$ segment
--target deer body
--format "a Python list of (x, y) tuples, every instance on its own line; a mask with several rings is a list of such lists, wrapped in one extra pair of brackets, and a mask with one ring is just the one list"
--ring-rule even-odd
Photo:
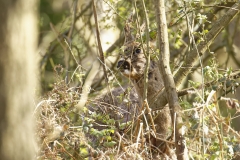
[[(125, 77), (129, 78), (134, 86), (134, 89), (129, 93), (130, 103), (121, 102), (120, 103), (116, 97), (126, 92), (121, 89), (115, 89), (112, 93), (115, 103), (112, 109), (111, 106), (111, 102), (109, 99), (110, 96), (108, 94), (104, 96), (100, 101), (110, 104), (106, 109), (107, 113), (111, 115), (116, 120), (122, 119), (122, 122), (132, 121), (133, 119), (137, 120), (141, 114), (140, 110), (141, 106), (147, 106), (143, 104), (144, 84), (144, 73), (146, 66), (147, 61), (145, 56), (143, 50), (146, 46), (136, 42), (131, 34), (130, 29), (130, 25), (127, 23), (125, 27), (125, 41), (124, 48), (125, 46), (124, 54), (118, 62), (117, 67), (120, 71)], [(153, 136), (149, 139), (151, 143), (155, 148), (158, 148), (155, 153), (159, 153), (169, 159), (176, 159), (175, 154), (169, 149), (168, 145), (162, 145), (165, 139), (171, 135), (171, 131), (170, 131), (172, 124), (169, 107), (167, 106), (161, 106), (157, 98), (160, 92), (163, 90), (164, 86), (163, 80), (157, 64), (154, 60), (150, 60), (148, 75), (147, 99), (148, 105), (149, 103), (149, 108), (158, 109), (155, 113), (151, 113), (153, 121), (151, 124), (149, 113), (148, 111), (144, 112), (147, 119), (148, 126), (150, 126), (152, 130), (154, 127), (156, 130), (155, 136)], [(120, 117), (119, 118), (119, 113), (124, 116)], [(138, 93), (135, 96), (135, 90)], [(152, 48), (151, 52), (155, 49)], [(146, 122), (144, 119), (143, 122)], [(114, 111), (119, 110), (116, 112)], [(153, 54), (149, 53), (147, 54)]]
[[(117, 66), (120, 70), (122, 74), (131, 80), (134, 85), (135, 89), (137, 92), (141, 102), (143, 101), (144, 85), (144, 71), (146, 67), (146, 59), (143, 53), (142, 47), (139, 43), (135, 42), (125, 44), (126, 48), (124, 51), (124, 55), (119, 61)], [(153, 116), (155, 126), (157, 134), (157, 137), (162, 138), (160, 139), (167, 138), (169, 135), (169, 130), (171, 126), (171, 118), (169, 108), (166, 106), (155, 106), (159, 104), (157, 103), (150, 103), (154, 101), (155, 101), (158, 94), (163, 88), (164, 87), (163, 80), (156, 62), (152, 60), (150, 62), (148, 77), (147, 99), (149, 104), (150, 104), (149, 108), (159, 108), (158, 114)], [(155, 140), (155, 145), (160, 145), (158, 144), (162, 141)]]

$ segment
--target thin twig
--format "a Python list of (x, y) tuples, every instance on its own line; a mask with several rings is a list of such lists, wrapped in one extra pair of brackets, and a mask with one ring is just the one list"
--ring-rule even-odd
[[(232, 6), (226, 14), (216, 22), (214, 24), (212, 28), (206, 35), (206, 40), (202, 42), (198, 45), (197, 49), (195, 49), (188, 54), (189, 55), (184, 62), (183, 66), (179, 70), (174, 77), (174, 79), (177, 87), (178, 86), (179, 86), (184, 78), (189, 74), (194, 63), (197, 59), (198, 55), (203, 55), (208, 48), (208, 47), (219, 34), (227, 24), (229, 24), (234, 17), (239, 13), (239, 7), (240, 7), (239, 3), (234, 3), (236, 4)], [(186, 67), (188, 68), (183, 68)]]
[(69, 52), (66, 46), (66, 44), (65, 46), (59, 37), (59, 35), (55, 27), (51, 22), (50, 25), (50, 26), (53, 31), (55, 34), (59, 43), (60, 44), (64, 51), (64, 60), (66, 71), (65, 83), (68, 84), (68, 76), (69, 62)]
[(72, 55), (75, 61), (78, 66), (77, 67), (74, 71), (68, 83), (69, 85), (72, 79), (73, 81), (73, 75), (74, 77), (75, 73), (79, 67), (83, 68), (82, 67), (77, 60), (72, 51), (71, 47), (65, 38), (64, 40), (68, 47), (70, 52)]
[[(154, 134), (156, 135), (156, 129), (154, 123), (153, 116), (152, 118), (151, 110), (148, 104), (147, 100), (144, 100), (144, 104), (146, 107), (148, 114), (149, 115), (152, 126), (153, 132), (154, 130)], [(156, 137), (157, 136), (155, 136), (155, 137)]]
[(149, 20), (147, 12), (145, 5), (145, 4), (144, 0), (141, 0), (143, 8), (143, 12), (145, 17), (145, 26), (146, 42), (147, 46), (145, 47), (147, 47), (145, 55), (146, 55), (146, 65), (144, 73), (144, 87), (143, 100), (146, 100), (147, 98), (147, 97), (148, 89), (147, 91), (148, 85), (148, 75), (149, 71), (150, 59), (150, 54), (149, 49), (150, 51), (149, 46), (150, 46), (149, 42), (150, 44), (149, 28)]
[(122, 19), (125, 21), (126, 21), (126, 18), (122, 17), (114, 7), (110, 4), (109, 3), (108, 1), (104, 0), (102, 1), (105, 2), (115, 13), (116, 14)]
[(140, 128), (138, 134), (136, 142), (136, 148), (138, 148), (138, 144), (140, 139), (140, 137), (143, 127), (143, 123), (141, 121), (140, 126)]
[(117, 137), (118, 136), (119, 140), (118, 144), (119, 143), (117, 151), (117, 156), (118, 156), (120, 149), (120, 148), (122, 141), (122, 137), (125, 135), (122, 136), (118, 133), (120, 132), (116, 132)]
[[(94, 16), (96, 28), (96, 33), (98, 45), (99, 55), (100, 53), (100, 58), (102, 63), (105, 64), (104, 54), (103, 51), (101, 43), (100, 34), (98, 23), (98, 21), (96, 9), (95, 0), (92, 0), (92, 4), (93, 8)], [(110, 98), (112, 102), (113, 105), (114, 103), (114, 101), (113, 96), (111, 92), (110, 86), (108, 82), (109, 82), (108, 79), (107, 71), (105, 65), (102, 65), (105, 79), (106, 85), (108, 86), (108, 90), (110, 94)]]
[[(216, 84), (217, 83), (221, 83), (221, 79), (217, 81), (215, 80), (211, 81), (204, 84), (198, 85), (200, 86), (196, 88), (192, 87), (188, 88), (178, 91), (178, 95), (179, 97), (182, 96), (186, 95), (192, 92), (193, 91), (200, 89), (202, 89), (204, 87), (209, 87)], [(240, 77), (240, 71), (237, 71), (229, 75), (229, 78), (236, 79)]]
[(71, 47), (71, 41), (74, 29), (74, 27), (76, 20), (76, 12), (77, 8), (78, 0), (75, 0), (73, 3), (73, 16), (72, 14), (73, 17), (72, 24), (68, 33), (68, 37), (67, 35), (68, 39), (68, 41), (70, 44)]

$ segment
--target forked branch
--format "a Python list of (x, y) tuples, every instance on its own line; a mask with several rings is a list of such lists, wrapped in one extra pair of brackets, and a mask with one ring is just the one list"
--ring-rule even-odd
[(198, 58), (200, 54), (200, 56), (202, 56), (214, 40), (220, 33), (226, 25), (228, 25), (232, 20), (239, 12), (240, 7), (239, 2), (233, 5), (224, 16), (214, 23), (212, 28), (206, 35), (206, 39), (200, 43), (197, 47), (198, 48), (194, 48), (188, 55), (182, 66), (176, 74), (174, 78), (176, 86), (179, 86), (184, 78), (190, 73), (191, 69)]
[[(208, 47), (221, 32), (226, 25), (228, 25), (239, 12), (240, 7), (239, 2), (237, 2), (229, 9), (227, 13), (216, 22), (213, 25), (212, 29), (206, 34), (206, 40), (197, 45), (197, 48), (193, 49), (188, 55), (182, 66), (178, 71), (174, 77), (175, 84), (177, 87), (181, 84), (183, 80), (191, 71), (191, 69), (194, 64), (197, 60), (198, 54), (201, 55), (203, 55), (207, 49)], [(167, 104), (166, 93), (167, 92), (161, 92), (158, 96), (158, 102), (160, 106), (163, 106)]]
[(161, 52), (160, 56), (159, 57), (159, 65), (160, 69), (164, 82), (165, 90), (166, 90), (169, 107), (171, 112), (172, 124), (175, 124), (174, 128), (175, 132), (175, 143), (177, 159), (182, 160), (190, 159), (188, 157), (188, 153), (186, 145), (184, 138), (184, 136), (180, 131), (179, 126), (182, 122), (182, 119), (180, 115), (181, 109), (180, 111), (180, 106), (178, 100), (178, 95), (176, 89), (175, 83), (171, 71), (169, 62), (170, 56), (168, 38), (167, 24), (166, 20), (165, 9), (164, 0), (155, 0), (156, 14), (156, 18), (158, 30), (158, 48)]

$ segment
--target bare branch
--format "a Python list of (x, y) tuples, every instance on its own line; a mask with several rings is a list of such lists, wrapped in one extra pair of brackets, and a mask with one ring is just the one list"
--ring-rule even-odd
[(146, 67), (144, 73), (145, 71), (144, 76), (144, 93), (143, 98), (144, 100), (147, 99), (147, 95), (148, 81), (148, 76), (149, 68), (150, 60), (149, 45), (150, 38), (149, 35), (149, 20), (145, 4), (144, 0), (141, 0), (143, 8), (143, 11), (145, 18), (146, 32), (145, 30), (146, 36), (146, 43), (147, 45), (146, 52), (144, 48), (144, 50), (146, 56), (147, 61), (146, 62)]
[(110, 98), (112, 102), (113, 105), (114, 103), (113, 96), (112, 96), (109, 84), (108, 83), (108, 78), (107, 71), (105, 66), (105, 62), (104, 55), (101, 43), (100, 34), (98, 23), (97, 14), (96, 9), (95, 2), (96, 1), (92, 0), (93, 8), (95, 22), (96, 28), (96, 34), (97, 38), (98, 46), (100, 57), (100, 59), (103, 65), (102, 64), (104, 73), (106, 83), (108, 87), (108, 90), (110, 94)]
[[(221, 31), (239, 12), (239, 2), (235, 4), (234, 4), (225, 15), (216, 22), (213, 25), (212, 29), (207, 33), (205, 41), (200, 43), (197, 48), (196, 50), (196, 48), (190, 52), (187, 58), (182, 66), (179, 70), (174, 77), (176, 87), (177, 86), (179, 86), (182, 82), (182, 80), (187, 76), (185, 75), (189, 74), (194, 63), (197, 59), (198, 51), (201, 55), (202, 54), (206, 51), (208, 47), (213, 41)], [(152, 103), (157, 103), (160, 105), (158, 106), (163, 106), (167, 104), (166, 93), (165, 91), (161, 92), (160, 92), (156, 98), (158, 100), (153, 100)], [(153, 110), (157, 110), (157, 108), (153, 108)]]
[(183, 136), (180, 132), (179, 126), (182, 122), (182, 119), (180, 115), (181, 109), (178, 101), (178, 97), (173, 77), (171, 71), (169, 62), (170, 56), (168, 38), (167, 24), (166, 20), (165, 9), (164, 0), (157, 0), (155, 1), (156, 11), (156, 18), (158, 30), (158, 41), (159, 39), (158, 47), (161, 53), (159, 57), (160, 60), (159, 65), (161, 73), (163, 77), (165, 89), (167, 94), (167, 98), (168, 100), (171, 113), (172, 122), (176, 124), (174, 127), (175, 131), (175, 143), (177, 158), (180, 160), (184, 160), (188, 159), (188, 153), (185, 141)]
[(176, 74), (174, 78), (176, 86), (179, 86), (184, 78), (190, 73), (191, 69), (196, 61), (198, 57), (198, 55), (203, 55), (209, 46), (217, 36), (223, 29), (226, 25), (230, 23), (233, 18), (239, 13), (239, 7), (240, 9), (239, 2), (237, 4), (236, 2), (223, 17), (216, 22), (214, 24), (212, 28), (206, 35), (206, 39), (199, 44), (198, 47), (193, 49), (188, 55), (182, 66)]
[[(221, 80), (221, 79), (217, 81), (216, 80), (212, 81), (199, 85), (200, 86), (196, 88), (192, 87), (187, 88), (179, 91), (177, 92), (179, 97), (186, 95), (190, 92), (194, 91), (195, 90), (200, 89), (204, 87), (205, 89), (205, 87), (209, 87), (215, 84), (216, 86), (216, 82), (220, 82)], [(229, 78), (234, 79), (238, 79), (240, 76), (240, 71), (237, 71), (229, 75)], [(220, 87), (216, 88), (219, 89), (219, 88)]]

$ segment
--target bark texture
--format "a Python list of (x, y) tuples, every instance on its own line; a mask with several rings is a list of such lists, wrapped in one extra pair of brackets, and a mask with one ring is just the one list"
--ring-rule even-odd
[(175, 143), (177, 159), (181, 160), (185, 160), (189, 159), (188, 157), (188, 153), (185, 141), (184, 136), (180, 131), (179, 126), (182, 122), (181, 113), (181, 108), (178, 101), (178, 95), (176, 89), (175, 83), (171, 72), (169, 60), (170, 59), (170, 55), (168, 39), (167, 23), (166, 20), (165, 9), (164, 0), (157, 0), (155, 1), (156, 11), (156, 18), (158, 30), (158, 47), (160, 51), (159, 62), (159, 66), (163, 79), (168, 101), (171, 114), (172, 124), (174, 124), (175, 138)]
[[(216, 22), (213, 25), (210, 31), (206, 34), (206, 38), (205, 41), (197, 45), (197, 48), (195, 48), (191, 51), (189, 52), (187, 57), (182, 66), (175, 75), (174, 78), (175, 84), (177, 88), (180, 84), (181, 84), (184, 79), (191, 71), (192, 65), (193, 67), (198, 58), (198, 55), (203, 55), (207, 49), (211, 44), (214, 40), (221, 32), (233, 19), (239, 12), (240, 7), (239, 2), (236, 2), (227, 12), (227, 13)], [(159, 94), (156, 101), (152, 102), (154, 103), (158, 103), (161, 106), (163, 106), (167, 104), (166, 92), (163, 92)], [(153, 110), (157, 110), (157, 108), (153, 108)]]
[(2, 160), (29, 160), (34, 159), (36, 147), (35, 145), (33, 124), (32, 115), (34, 108), (34, 94), (37, 82), (37, 73), (35, 69), (38, 66), (36, 57), (37, 39), (37, 0), (0, 0), (0, 17), (1, 21), (0, 30), (0, 106), (0, 156)]

